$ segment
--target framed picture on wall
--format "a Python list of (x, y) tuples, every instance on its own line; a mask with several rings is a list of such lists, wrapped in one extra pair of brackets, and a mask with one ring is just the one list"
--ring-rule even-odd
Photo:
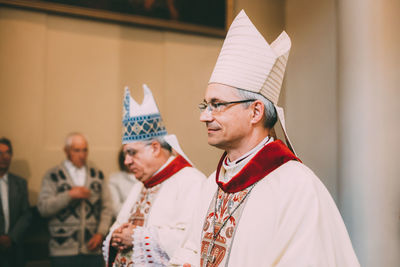
[(233, 0), (0, 0), (0, 5), (6, 5), (15, 7), (39, 10), (45, 12), (82, 17), (126, 24), (131, 24), (160, 29), (185, 32), (213, 36), (225, 36), (228, 27), (233, 18)]

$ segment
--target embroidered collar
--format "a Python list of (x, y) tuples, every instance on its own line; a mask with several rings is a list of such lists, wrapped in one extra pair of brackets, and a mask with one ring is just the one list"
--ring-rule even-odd
[(146, 188), (150, 188), (161, 183), (166, 180), (179, 171), (185, 167), (191, 167), (191, 164), (182, 157), (183, 156), (178, 155), (175, 159), (170, 162), (170, 164), (157, 173), (155, 175), (144, 182), (143, 183)]
[(219, 187), (224, 191), (229, 193), (233, 193), (241, 191), (257, 182), (285, 163), (291, 160), (296, 160), (300, 162), (302, 161), (292, 153), (287, 146), (285, 146), (281, 140), (277, 140), (266, 145), (259, 151), (257, 153), (235, 176), (226, 183), (219, 181), (219, 177), (224, 160), (226, 156), (226, 151), (222, 156), (219, 162), (216, 173), (216, 181)]

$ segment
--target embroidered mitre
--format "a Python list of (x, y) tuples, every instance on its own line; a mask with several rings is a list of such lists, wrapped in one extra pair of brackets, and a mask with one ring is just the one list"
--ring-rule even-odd
[(123, 104), (123, 117), (122, 121), (123, 127), (122, 140), (122, 144), (132, 143), (133, 142), (150, 140), (161, 136), (173, 149), (178, 154), (184, 158), (192, 165), (192, 163), (182, 150), (176, 136), (172, 134), (167, 134), (166, 128), (164, 124), (160, 113), (151, 91), (145, 83), (143, 86), (144, 96), (141, 106), (132, 98), (128, 87), (125, 88), (125, 92)]
[(125, 91), (123, 109), (123, 130), (122, 143), (124, 144), (132, 142), (149, 140), (157, 137), (166, 136), (167, 132), (154, 98), (149, 88), (144, 84), (143, 86), (144, 96), (142, 104), (140, 105), (131, 97), (129, 88), (126, 86)]
[(275, 107), (289, 148), (294, 152), (286, 131), (283, 109), (277, 106), (291, 45), (291, 41), (288, 35), (283, 31), (276, 40), (269, 45), (268, 43), (256, 28), (242, 9), (232, 23), (229, 29), (210, 79), (208, 83), (218, 83), (245, 90), (261, 94), (273, 103)]

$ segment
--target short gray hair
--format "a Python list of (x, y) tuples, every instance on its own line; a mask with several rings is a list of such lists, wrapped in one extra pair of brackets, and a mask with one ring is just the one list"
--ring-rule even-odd
[[(244, 100), (249, 100), (253, 99), (260, 100), (264, 105), (264, 128), (270, 129), (273, 128), (277, 121), (277, 113), (273, 103), (262, 95), (258, 93), (253, 92), (237, 88), (236, 88), (240, 97)], [(247, 103), (242, 103), (247, 107), (251, 105), (251, 101)]]
[(78, 136), (80, 136), (84, 138), (87, 143), (87, 139), (86, 136), (81, 133), (77, 132), (72, 132), (68, 134), (65, 139), (65, 147), (67, 148), (71, 147), (72, 143), (72, 141), (73, 137)]
[(143, 142), (147, 145), (151, 144), (154, 141), (158, 141), (156, 142), (160, 143), (161, 148), (165, 149), (166, 150), (170, 153), (172, 153), (172, 148), (169, 143), (165, 141), (164, 137), (156, 137), (154, 138)]

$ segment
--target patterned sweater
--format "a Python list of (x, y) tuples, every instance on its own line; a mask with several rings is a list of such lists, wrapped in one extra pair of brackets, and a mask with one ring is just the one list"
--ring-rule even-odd
[(105, 236), (111, 223), (112, 217), (112, 206), (107, 186), (102, 172), (91, 166), (86, 166), (86, 178), (85, 185), (91, 192), (90, 198), (82, 200), (72, 199), (68, 192), (73, 186), (75, 186), (63, 163), (49, 170), (44, 177), (38, 203), (38, 208), (42, 216), (50, 218), (48, 222), (50, 235), (49, 247), (51, 256), (65, 256), (83, 254), (100, 254), (101, 250), (88, 251), (86, 244), (96, 232)]

